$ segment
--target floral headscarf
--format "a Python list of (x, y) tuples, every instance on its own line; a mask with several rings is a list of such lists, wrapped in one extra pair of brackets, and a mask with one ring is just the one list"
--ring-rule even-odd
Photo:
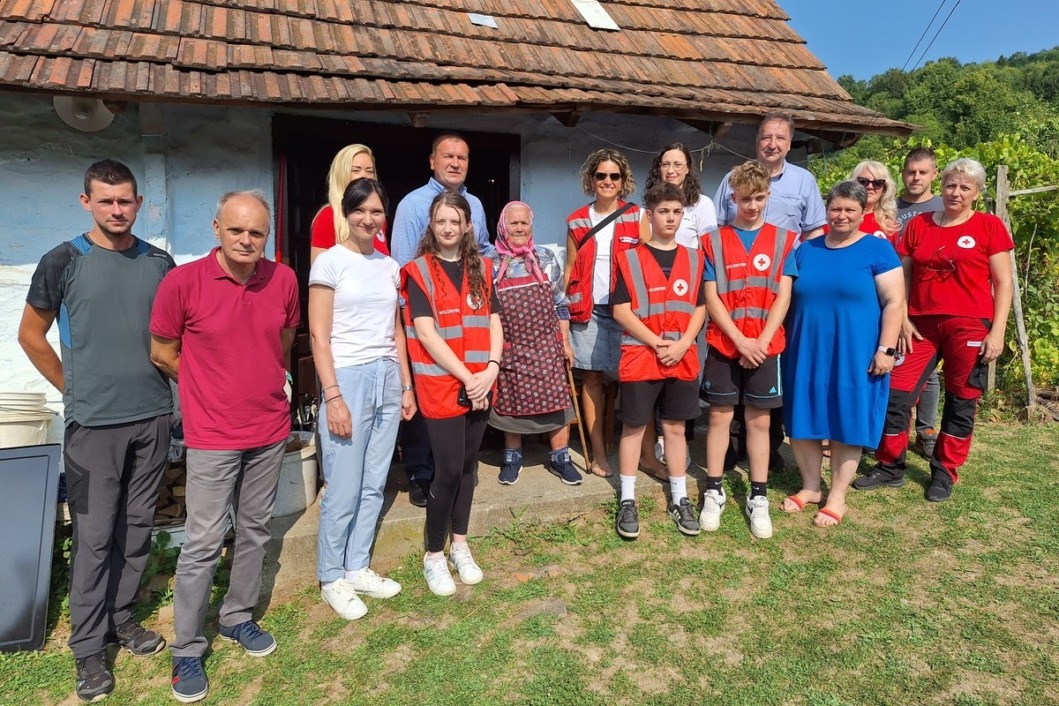
[[(501, 280), (512, 258), (524, 258), (527, 270), (538, 282), (543, 283), (547, 281), (536, 253), (532, 234), (533, 212), (529, 205), (520, 201), (511, 201), (505, 205), (500, 214), (497, 229), (497, 239), (494, 246), (501, 257), (501, 263), (496, 277), (497, 281)], [(530, 236), (525, 244), (517, 247), (511, 244), (507, 238), (508, 231), (506, 217), (509, 210), (518, 207), (525, 208), (529, 212)]]

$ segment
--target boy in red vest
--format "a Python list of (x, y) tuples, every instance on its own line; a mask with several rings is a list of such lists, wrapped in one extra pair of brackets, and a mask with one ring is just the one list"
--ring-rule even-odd
[(706, 305), (710, 318), (706, 335), (708, 350), (703, 371), (702, 396), (710, 405), (706, 454), (708, 479), (698, 523), (708, 531), (717, 530), (727, 497), (721, 483), (735, 405), (744, 404), (751, 489), (746, 505), (752, 535), (763, 540), (773, 535), (766, 491), (768, 473), (770, 410), (783, 406), (778, 357), (786, 344), (782, 324), (790, 303), (792, 283), (798, 272), (793, 255), (797, 234), (764, 222), (770, 183), (769, 173), (759, 162), (749, 161), (731, 171), (729, 182), (737, 214), (732, 224), (710, 232), (701, 239), (705, 255), (704, 282)]
[(633, 540), (640, 534), (635, 497), (635, 483), (643, 435), (657, 404), (662, 422), (671, 496), (668, 513), (682, 534), (693, 536), (701, 532), (693, 507), (687, 497), (685, 420), (699, 417), (698, 386), (699, 362), (695, 340), (705, 320), (705, 303), (702, 290), (703, 262), (701, 252), (676, 244), (674, 237), (683, 217), (684, 197), (680, 188), (664, 182), (651, 188), (644, 197), (652, 233), (651, 240), (621, 254), (615, 289), (611, 297), (614, 318), (624, 329), (619, 367), (622, 431), (619, 449), (621, 497), (615, 524), (618, 535)]

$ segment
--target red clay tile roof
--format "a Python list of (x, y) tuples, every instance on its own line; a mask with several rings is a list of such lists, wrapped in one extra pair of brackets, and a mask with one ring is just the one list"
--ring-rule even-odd
[[(0, 0), (0, 87), (85, 93), (111, 98), (149, 96), (155, 99), (421, 111), (439, 108), (538, 110), (557, 113), (598, 111), (665, 115), (707, 121), (752, 122), (771, 109), (792, 112), (801, 127), (830, 131), (906, 133), (912, 128), (854, 104), (787, 23), (788, 17), (772, 0), (616, 0), (603, 3), (622, 31), (591, 30), (568, 0)], [(494, 15), (498, 29), (471, 24), (468, 12)]]

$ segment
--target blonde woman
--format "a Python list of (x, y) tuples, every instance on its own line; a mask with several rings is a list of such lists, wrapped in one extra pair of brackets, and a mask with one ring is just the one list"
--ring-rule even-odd
[[(311, 239), (310, 264), (314, 263), (316, 259), (321, 253), (335, 245), (346, 242), (350, 235), (349, 224), (342, 215), (342, 199), (346, 188), (352, 181), (363, 178), (376, 179), (376, 171), (374, 155), (369, 147), (361, 144), (353, 144), (345, 147), (338, 152), (333, 159), (327, 176), (328, 190), (328, 203), (319, 210), (311, 223)], [(384, 220), (373, 241), (374, 249), (384, 255), (390, 255), (386, 237), (387, 222)]]
[(850, 180), (855, 181), (865, 188), (867, 195), (867, 202), (862, 223), (860, 227), (863, 232), (882, 238), (891, 239), (896, 235), (899, 229), (897, 217), (898, 212), (896, 199), (897, 189), (896, 183), (887, 167), (879, 161), (863, 160), (851, 171)]

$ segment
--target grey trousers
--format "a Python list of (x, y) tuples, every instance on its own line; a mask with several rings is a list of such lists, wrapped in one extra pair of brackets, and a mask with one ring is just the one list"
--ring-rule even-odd
[(236, 513), (235, 541), (229, 589), (222, 602), (219, 619), (221, 626), (234, 626), (251, 619), (260, 591), (262, 567), (270, 534), (268, 523), (271, 518), (286, 442), (284, 440), (271, 445), (247, 450), (228, 451), (187, 449), (187, 538), (178, 560), (174, 591), (174, 639), (171, 650), (174, 657), (193, 656), (202, 657), (208, 645), (203, 631), (216, 567), (222, 550), (229, 508), (234, 506)]
[(73, 530), (70, 577), (70, 601), (71, 633), (69, 645), (76, 659), (82, 659), (105, 649), (111, 629), (129, 619), (148, 558), (159, 484), (166, 464), (170, 434), (170, 415), (123, 424), (87, 428), (71, 421), (64, 433), (64, 462), (68, 488), (68, 502)]

